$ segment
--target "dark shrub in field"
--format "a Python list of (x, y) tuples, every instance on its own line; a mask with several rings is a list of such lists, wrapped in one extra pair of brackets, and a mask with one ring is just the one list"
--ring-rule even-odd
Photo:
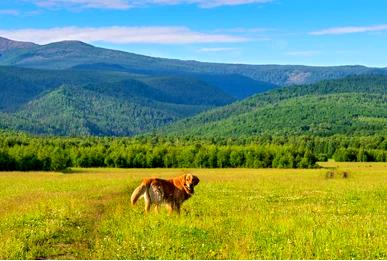
[(342, 178), (346, 179), (350, 177), (350, 173), (348, 171), (334, 170), (330, 170), (326, 172), (325, 177), (325, 178), (330, 179), (332, 179), (336, 177), (337, 178)]

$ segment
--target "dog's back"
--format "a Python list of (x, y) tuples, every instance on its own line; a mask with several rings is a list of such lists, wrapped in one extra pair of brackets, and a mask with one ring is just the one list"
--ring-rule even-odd
[[(181, 176), (168, 180), (157, 178), (150, 178), (144, 179), (140, 185), (135, 189), (131, 196), (131, 202), (134, 206), (140, 197), (144, 196), (145, 206), (145, 211), (148, 212), (150, 208), (151, 204), (155, 204), (156, 208), (160, 205), (164, 203), (166, 204), (170, 211), (175, 210), (178, 212), (180, 211), (180, 205), (186, 200), (191, 197), (194, 191), (193, 188), (200, 181), (197, 177), (190, 174), (185, 175)], [(186, 186), (185, 181), (189, 181), (195, 183), (192, 185)]]
[(141, 184), (136, 188), (132, 194), (131, 199), (131, 203), (134, 205), (141, 196), (149, 197), (151, 203), (161, 203), (164, 201), (166, 193), (170, 193), (172, 188), (171, 189), (172, 183), (171, 185), (169, 181), (157, 178), (148, 178), (143, 180)]

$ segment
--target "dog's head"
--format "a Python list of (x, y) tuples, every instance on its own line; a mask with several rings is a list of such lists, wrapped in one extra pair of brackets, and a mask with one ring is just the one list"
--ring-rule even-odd
[(183, 186), (185, 191), (189, 194), (193, 194), (194, 192), (194, 188), (199, 182), (200, 181), (198, 177), (193, 175), (189, 173), (183, 176), (184, 180)]

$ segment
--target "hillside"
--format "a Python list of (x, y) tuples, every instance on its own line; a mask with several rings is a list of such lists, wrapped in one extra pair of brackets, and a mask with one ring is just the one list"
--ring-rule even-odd
[[(350, 75), (378, 73), (386, 73), (386, 69), (369, 68), (362, 66), (344, 66), (318, 67), (295, 65), (256, 65), (209, 63), (193, 61), (186, 61), (174, 59), (157, 58), (126, 52), (100, 48), (78, 41), (64, 41), (43, 45), (36, 45), (28, 46), (22, 50), (17, 52), (11, 51), (2, 51), (0, 58), (0, 65), (5, 65), (46, 69), (65, 69), (74, 68), (93, 69), (113, 71), (124, 71), (143, 74), (166, 75), (183, 75), (191, 74), (192, 77), (200, 77), (203, 81), (207, 79), (209, 84), (216, 82), (212, 77), (218, 77), (223, 75), (229, 78), (237, 77), (230, 91), (230, 86), (226, 87), (230, 96), (238, 97), (241, 88), (254, 88), (257, 84), (253, 81), (259, 81), (265, 85), (269, 84), (282, 86), (286, 85), (312, 83), (325, 79), (330, 79), (341, 78)], [(249, 78), (241, 82), (239, 77), (245, 77)], [(215, 86), (221, 89), (222, 86)], [(221, 81), (222, 85), (226, 82)]]
[[(178, 118), (177, 114), (160, 110), (143, 105), (141, 106), (135, 102), (120, 100), (110, 96), (77, 87), (67, 86), (62, 86), (47, 94), (23, 106), (20, 110), (13, 114), (14, 120), (4, 123), (32, 133), (38, 133), (62, 135), (130, 135), (162, 125)], [(19, 123), (23, 123), (22, 127)]]
[(292, 86), (259, 94), (238, 102), (200, 114), (190, 119), (180, 121), (163, 129), (161, 133), (171, 135), (215, 136), (219, 137), (236, 136), (251, 136), (263, 134), (280, 135), (291, 135), (308, 134), (321, 135), (344, 134), (362, 134), (387, 133), (387, 76), (355, 76), (337, 80), (324, 81), (317, 84)]
[[(385, 88), (383, 75), (387, 70), (360, 66), (316, 67), (293, 65), (254, 65), (207, 63), (158, 58), (96, 47), (79, 41), (65, 41), (42, 45), (0, 38), (0, 101), (0, 128), (22, 130), (37, 134), (68, 135), (132, 135), (148, 132), (216, 107), (223, 106), (250, 96), (245, 100), (203, 114), (171, 126), (167, 131), (175, 134), (216, 135), (252, 135), (266, 133), (287, 134), (310, 133), (321, 135), (337, 133), (373, 133), (382, 131), (385, 121), (384, 94), (374, 90), (366, 90), (363, 85), (372, 86), (376, 82)], [(365, 75), (341, 80), (335, 80), (309, 85), (291, 85), (317, 82), (326, 79), (344, 78), (350, 75)], [(312, 115), (303, 114), (308, 110)], [(279, 90), (280, 86), (289, 86)]]
[(8, 67), (0, 67), (1, 90), (0, 95), (0, 128), (21, 130), (36, 134), (67, 135), (132, 135), (148, 131), (180, 119), (194, 115), (202, 111), (213, 107), (227, 104), (235, 100), (224, 92), (199, 80), (175, 77), (158, 77), (120, 72), (84, 70), (43, 70)]
[(12, 51), (18, 49), (32, 48), (38, 45), (28, 42), (13, 41), (2, 37), (0, 37), (0, 52), (3, 52), (8, 51), (6, 52)]
[(102, 82), (110, 83), (131, 78), (134, 76), (126, 73), (110, 72), (108, 71), (96, 73), (92, 71), (83, 71), (81, 72), (69, 70), (53, 71), (55, 70), (41, 70), (0, 66), (0, 79), (1, 83), (0, 98), (0, 111), (12, 111), (16, 109), (21, 105), (26, 103), (34, 99), (43, 92), (54, 89), (63, 84), (78, 85), (104, 83)]
[(76, 86), (66, 86), (64, 85), (22, 106), (15, 113), (0, 113), (0, 128), (21, 130), (36, 134), (63, 135), (71, 136), (88, 135), (133, 135), (139, 133), (145, 132), (164, 125), (181, 118), (189, 116), (208, 108), (208, 106), (197, 106), (182, 104), (163, 103), (153, 100), (147, 100), (140, 97), (135, 97), (131, 99), (118, 98), (108, 94)]

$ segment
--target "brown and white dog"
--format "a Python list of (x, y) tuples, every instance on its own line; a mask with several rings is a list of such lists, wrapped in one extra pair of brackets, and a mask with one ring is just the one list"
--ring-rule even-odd
[(183, 202), (191, 197), (194, 193), (194, 188), (199, 182), (199, 178), (191, 174), (184, 174), (186, 175), (179, 176), (172, 179), (166, 180), (158, 178), (145, 178), (140, 185), (136, 188), (132, 194), (131, 199), (131, 203), (134, 205), (141, 196), (143, 196), (145, 201), (145, 212), (149, 211), (152, 204), (154, 204), (157, 212), (158, 208), (161, 204), (165, 204), (170, 214), (175, 210), (179, 215), (180, 211), (180, 208)]

